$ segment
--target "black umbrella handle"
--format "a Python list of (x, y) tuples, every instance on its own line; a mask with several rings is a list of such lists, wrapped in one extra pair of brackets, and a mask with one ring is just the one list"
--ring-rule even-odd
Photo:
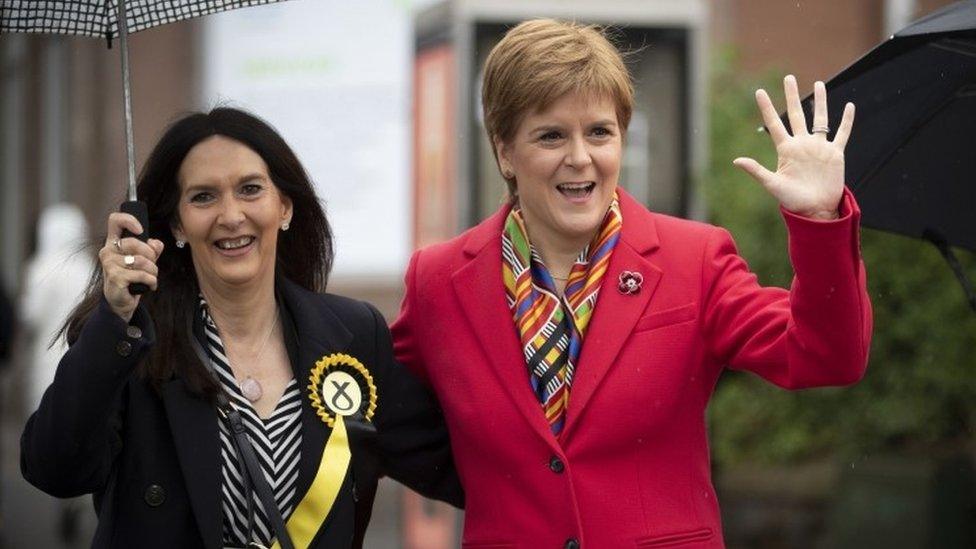
[[(143, 242), (147, 242), (149, 237), (149, 228), (148, 209), (146, 203), (135, 200), (131, 200), (122, 203), (120, 206), (120, 212), (129, 214), (135, 217), (139, 222), (143, 229), (142, 233), (137, 235), (123, 228), (122, 238), (133, 237)], [(144, 294), (150, 291), (149, 286), (143, 283), (133, 283), (129, 285), (129, 293), (134, 296)]]
[(922, 237), (935, 245), (949, 265), (951, 269), (956, 276), (962, 287), (971, 308), (976, 312), (976, 293), (971, 282), (967, 276), (964, 268), (952, 250), (946, 238), (936, 231), (929, 229), (925, 229), (923, 233)]

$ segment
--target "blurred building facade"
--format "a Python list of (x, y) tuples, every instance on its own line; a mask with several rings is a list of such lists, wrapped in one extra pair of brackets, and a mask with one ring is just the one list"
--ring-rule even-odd
[[(104, 40), (76, 37), (6, 34), (0, 37), (0, 167), (0, 244), (0, 260), (7, 282), (18, 288), (24, 259), (32, 253), (37, 244), (33, 228), (44, 205), (68, 201), (81, 206), (95, 234), (104, 233), (105, 217), (124, 200), (125, 168), (119, 48), (108, 50)], [(195, 22), (187, 22), (133, 34), (130, 45), (136, 123), (134, 128), (138, 170), (157, 134), (176, 114), (193, 108), (198, 77), (197, 71)]]
[[(123, 198), (124, 165), (118, 49), (107, 50), (103, 40), (35, 35), (4, 35), (0, 40), (0, 267), (11, 292), (19, 288), (23, 262), (37, 245), (33, 229), (42, 206), (65, 200), (80, 205), (97, 234), (106, 216)], [(700, 7), (706, 30), (696, 39), (702, 50), (703, 75), (709, 52), (728, 46), (736, 50), (741, 69), (754, 72), (777, 66), (796, 72), (802, 86), (830, 77), (908, 21), (951, 2), (947, 0), (796, 0), (703, 0), (699, 3), (662, 0), (487, 2), (471, 1), (442, 2), (428, 9), (483, 13), (480, 35), (462, 37), (480, 58), (463, 59), (458, 81), (471, 88), (486, 47), (511, 21), (539, 15), (554, 15), (617, 25), (624, 30), (623, 40), (643, 39), (647, 57), (660, 56), (648, 70), (673, 62), (679, 48), (663, 33), (642, 36), (630, 30), (670, 16), (676, 28)], [(190, 21), (138, 33), (131, 38), (137, 169), (162, 128), (179, 113), (198, 108), (202, 76), (200, 21)], [(456, 195), (458, 217), (452, 221), (454, 232), (471, 225), (492, 209), (504, 185), (494, 172), (474, 120), (465, 119), (456, 148), (468, 147), (459, 175), (463, 176)], [(701, 214), (691, 184), (695, 173), (662, 160), (678, 154), (692, 168), (701, 160), (692, 157), (708, 151), (692, 145), (683, 152), (657, 151), (662, 159), (649, 174), (646, 198), (664, 211), (692, 216)], [(706, 83), (697, 73), (684, 74), (678, 83), (637, 69), (638, 84), (647, 77), (648, 89), (662, 97), (652, 97), (648, 105), (662, 104), (690, 111), (686, 133), (693, 142), (704, 139), (708, 122), (693, 112), (704, 98)], [(385, 314), (394, 314), (400, 296), (396, 288), (382, 288), (336, 279), (336, 289), (348, 288), (378, 302)], [(429, 43), (432, 37), (423, 34), (430, 15), (418, 17), (417, 46)], [(456, 109), (469, 117), (476, 94), (465, 93)], [(653, 179), (670, 170), (665, 186)], [(474, 184), (471, 178), (486, 178), (485, 184)], [(380, 285), (397, 287), (396, 280)], [(622, 14), (611, 20), (607, 13)]]

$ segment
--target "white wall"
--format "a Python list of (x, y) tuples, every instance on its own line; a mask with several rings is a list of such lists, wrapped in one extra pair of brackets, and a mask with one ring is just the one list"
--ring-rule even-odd
[(337, 256), (334, 273), (340, 278), (399, 275), (405, 266), (411, 241), (410, 140), (410, 80), (412, 68), (411, 13), (418, 5), (429, 3), (425, 0), (296, 0), (206, 17), (203, 21), (201, 109), (225, 102), (248, 109), (272, 123), (292, 146), (310, 173), (336, 234)]

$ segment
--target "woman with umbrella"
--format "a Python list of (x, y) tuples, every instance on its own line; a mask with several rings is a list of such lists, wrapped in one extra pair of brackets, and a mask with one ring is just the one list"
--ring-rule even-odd
[[(459, 504), (461, 499), (442, 419), (424, 388), (393, 361), (389, 334), (381, 315), (366, 303), (322, 293), (334, 255), (331, 231), (303, 167), (283, 139), (266, 123), (240, 110), (221, 108), (183, 118), (172, 125), (152, 151), (139, 181), (139, 198), (147, 203), (150, 223), (144, 228), (129, 214), (111, 213), (93, 283), (63, 328), (70, 345), (37, 411), (29, 419), (22, 440), (22, 470), (27, 480), (52, 495), (64, 498), (93, 492), (99, 520), (94, 547), (238, 547), (276, 543), (275, 547), (353, 547), (361, 545), (379, 475), (386, 473), (425, 494)], [(129, 289), (137, 282), (154, 291), (137, 297)], [(148, 242), (123, 236), (124, 229), (136, 234), (148, 231)]]
[(775, 173), (746, 158), (735, 161), (779, 200), (789, 234), (795, 277), (791, 290), (761, 287), (738, 254), (728, 233), (716, 227), (652, 213), (617, 186), (624, 140), (633, 105), (632, 83), (619, 53), (597, 28), (550, 20), (533, 20), (512, 28), (486, 58), (482, 88), (483, 120), (511, 198), (495, 215), (453, 240), (418, 251), (410, 261), (401, 315), (392, 328), (397, 358), (429, 380), (443, 405), (466, 495), (464, 547), (723, 547), (719, 511), (711, 481), (704, 417), (710, 395), (724, 367), (748, 370), (788, 389), (855, 383), (864, 373), (871, 331), (871, 313), (858, 246), (858, 208), (843, 182), (843, 150), (853, 122), (853, 107), (847, 107), (833, 142), (828, 139), (825, 89), (818, 82), (812, 130), (807, 129), (794, 78), (786, 77), (785, 88), (792, 135), (783, 127), (765, 91), (756, 97), (780, 159)]

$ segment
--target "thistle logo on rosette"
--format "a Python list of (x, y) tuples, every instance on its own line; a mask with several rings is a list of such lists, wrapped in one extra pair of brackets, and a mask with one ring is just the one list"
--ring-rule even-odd
[(372, 376), (364, 365), (358, 359), (346, 354), (336, 353), (324, 357), (317, 361), (311, 373), (309, 387), (311, 404), (316, 413), (330, 428), (334, 427), (336, 416), (348, 417), (358, 415), (368, 421), (373, 417), (377, 404), (377, 391)]

